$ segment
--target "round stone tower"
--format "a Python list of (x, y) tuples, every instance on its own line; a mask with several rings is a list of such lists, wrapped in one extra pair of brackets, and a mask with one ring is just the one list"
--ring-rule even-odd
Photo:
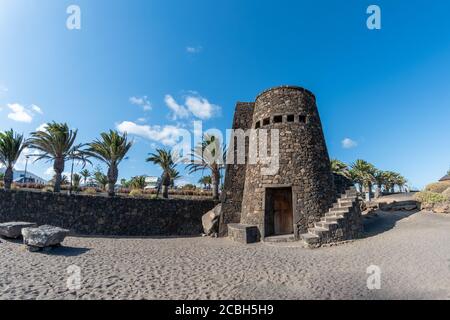
[[(274, 174), (263, 172), (267, 165), (261, 163), (247, 164), (241, 215), (241, 223), (245, 225), (256, 225), (262, 238), (274, 235), (282, 235), (293, 234), (297, 239), (323, 217), (336, 198), (328, 153), (316, 104), (315, 96), (309, 91), (301, 87), (283, 86), (270, 89), (263, 92), (256, 98), (252, 129), (258, 129), (259, 136), (262, 128), (267, 130), (269, 155), (276, 154), (271, 151), (271, 133), (275, 129), (279, 129), (279, 170)], [(259, 139), (252, 137), (250, 143), (256, 143)]]

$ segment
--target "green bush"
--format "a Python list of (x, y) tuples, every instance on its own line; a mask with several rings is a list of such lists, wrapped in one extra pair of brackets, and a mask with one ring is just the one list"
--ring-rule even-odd
[(437, 183), (433, 183), (426, 186), (425, 191), (428, 192), (437, 193), (441, 193), (443, 192), (450, 187), (450, 183), (448, 182), (435, 182)]
[(439, 193), (424, 191), (426, 192), (420, 192), (415, 195), (415, 199), (420, 202), (426, 204), (436, 204), (445, 202), (449, 200), (447, 197)]

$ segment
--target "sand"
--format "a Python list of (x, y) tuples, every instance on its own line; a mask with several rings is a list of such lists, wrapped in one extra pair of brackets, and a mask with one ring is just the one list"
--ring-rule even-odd
[[(70, 237), (64, 243), (65, 247), (55, 249), (50, 252), (30, 253), (18, 242), (0, 240), (0, 299), (449, 299), (450, 293), (450, 217), (425, 213), (381, 213), (377, 218), (368, 219), (366, 223), (367, 237), (348, 244), (314, 250), (305, 249), (295, 243), (271, 245), (261, 243), (245, 246), (223, 239), (202, 238), (140, 239), (86, 238)], [(372, 264), (381, 267), (381, 290), (371, 290), (367, 288), (367, 268)], [(67, 268), (73, 264), (81, 268), (81, 290), (67, 290)]]

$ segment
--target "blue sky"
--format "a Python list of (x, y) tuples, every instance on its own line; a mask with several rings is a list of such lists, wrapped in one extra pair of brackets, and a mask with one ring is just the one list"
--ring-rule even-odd
[[(348, 162), (363, 158), (382, 169), (399, 171), (409, 179), (411, 185), (420, 187), (443, 176), (450, 166), (450, 23), (448, 16), (450, 1), (426, 1), (374, 0), (318, 1), (174, 1), (0, 0), (0, 131), (11, 128), (27, 134), (50, 120), (67, 121), (71, 127), (79, 129), (79, 142), (89, 142), (101, 132), (113, 128), (132, 128), (136, 142), (127, 161), (120, 166), (120, 177), (127, 177), (144, 174), (159, 175), (159, 169), (144, 162), (146, 155), (157, 147), (171, 142), (171, 135), (179, 128), (191, 128), (193, 120), (202, 119), (204, 128), (230, 128), (236, 101), (252, 101), (258, 93), (269, 87), (285, 84), (304, 86), (316, 94), (330, 156)], [(382, 30), (368, 30), (366, 26), (366, 9), (371, 4), (378, 4), (382, 11)], [(71, 3), (81, 7), (81, 30), (67, 30), (66, 25), (66, 9)], [(29, 170), (44, 176), (51, 164), (34, 162)], [(198, 177), (190, 177), (183, 172), (183, 181), (197, 181)], [(347, 149), (343, 147), (343, 139), (348, 139)]]

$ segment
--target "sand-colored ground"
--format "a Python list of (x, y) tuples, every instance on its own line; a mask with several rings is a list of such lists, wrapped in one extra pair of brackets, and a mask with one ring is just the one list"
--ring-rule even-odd
[[(314, 250), (304, 249), (295, 244), (276, 245), (260, 244), (245, 246), (234, 243), (226, 239), (194, 238), (150, 239), (123, 239), (67, 238), (64, 248), (59, 248), (49, 253), (31, 253), (24, 250), (20, 243), (0, 240), (0, 299), (270, 299), (446, 299), (450, 297), (450, 217), (421, 213), (384, 213), (367, 221), (368, 237), (345, 245)], [(76, 265), (82, 269), (82, 289), (72, 293), (66, 288), (67, 274), (66, 267)], [(368, 290), (366, 269), (373, 264), (381, 268), (381, 290)]]

